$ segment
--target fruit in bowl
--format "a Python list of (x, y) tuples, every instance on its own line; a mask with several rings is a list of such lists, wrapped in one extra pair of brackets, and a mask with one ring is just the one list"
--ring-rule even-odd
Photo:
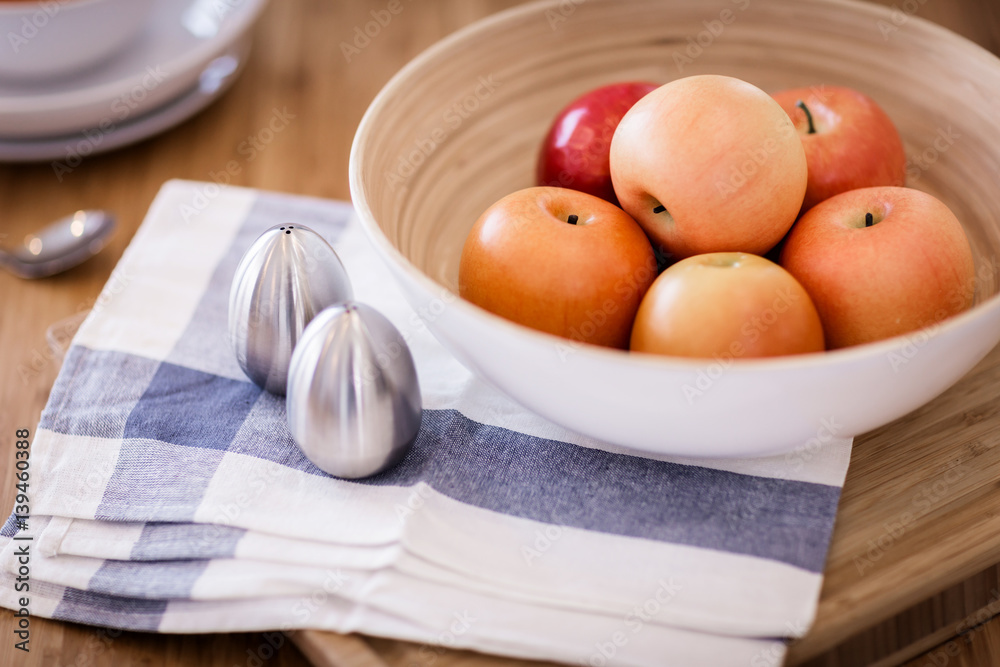
[[(824, 328), (831, 348), (861, 344), (907, 333), (969, 309), (974, 292), (974, 267), (971, 249), (960, 224), (946, 206), (928, 194), (900, 187), (849, 190), (809, 210), (788, 234), (778, 255), (789, 271), (766, 259), (738, 250), (746, 241), (746, 227), (735, 222), (758, 222), (752, 203), (733, 209), (732, 220), (722, 223), (711, 212), (694, 210), (683, 226), (666, 210), (659, 213), (668, 220), (644, 229), (651, 238), (678, 252), (678, 242), (709, 238), (720, 251), (690, 255), (662, 273), (646, 294), (653, 271), (648, 247), (630, 216), (583, 193), (561, 188), (531, 188), (507, 196), (480, 217), (465, 242), (459, 274), (460, 295), (487, 310), (529, 327), (578, 341), (616, 347), (671, 356), (749, 358), (824, 351)], [(729, 100), (725, 123), (736, 126), (765, 112), (781, 120), (756, 138), (765, 147), (760, 168), (783, 143), (811, 156), (810, 182), (825, 188), (849, 187), (853, 179), (884, 181), (901, 165), (890, 138), (867, 153), (867, 168), (853, 169), (854, 156), (843, 144), (864, 143), (866, 133), (852, 134), (832, 108), (868, 110), (854, 119), (868, 132), (896, 133), (893, 124), (869, 98), (845, 88), (830, 89), (823, 99), (796, 89), (777, 96), (797, 101), (811, 128), (818, 123), (824, 131), (799, 138), (787, 132), (791, 117), (757, 88), (729, 77), (707, 76), (677, 80), (642, 97), (617, 127), (613, 141), (618, 151), (611, 172), (624, 202), (635, 201), (633, 185), (642, 185), (639, 200), (650, 200), (648, 184), (678, 193), (697, 192), (717, 155), (711, 141), (683, 148), (662, 139), (703, 130), (696, 112), (703, 104), (716, 109), (721, 98)], [(594, 155), (606, 154), (605, 136), (591, 131), (574, 138), (573, 150)], [(802, 195), (801, 169), (767, 175), (771, 182)], [(577, 100), (601, 100), (635, 86), (629, 83), (598, 88)], [(541, 147), (544, 157), (563, 120), (579, 110), (575, 102), (561, 112)], [(681, 153), (696, 169), (664, 168)], [(802, 203), (798, 196), (786, 202), (786, 218)], [(633, 240), (624, 243), (609, 233), (628, 230)], [(597, 234), (581, 234), (579, 230), (604, 221)], [(620, 293), (625, 271), (630, 271), (631, 290)], [(639, 159), (625, 159), (622, 146), (632, 146)], [(640, 129), (654, 141), (639, 143)], [(782, 222), (772, 233), (783, 234), (788, 223)], [(802, 98), (814, 106), (819, 122)], [(754, 102), (737, 104), (741, 95)]]
[(733, 77), (705, 74), (675, 80), (650, 93), (632, 107), (619, 124), (611, 143), (611, 175), (621, 206), (641, 225), (652, 241), (678, 259), (709, 252), (736, 251), (763, 254), (781, 240), (798, 216), (806, 189), (807, 169), (804, 149), (791, 121), (775, 100), (754, 85)]
[[(823, 353), (739, 360), (723, 371), (693, 404), (685, 397), (684, 386), (696, 384), (712, 360), (630, 353), (591, 345), (577, 345), (566, 355), (557, 339), (511, 322), (449, 293), (457, 293), (461, 247), (474, 221), (497, 199), (532, 183), (540, 143), (565, 101), (612, 80), (667, 80), (678, 75), (670, 60), (675, 47), (704, 28), (705, 4), (697, 0), (653, 1), (590, 0), (574, 7), (573, 17), (552, 30), (544, 15), (555, 3), (524, 6), (465, 29), (417, 58), (381, 91), (360, 123), (352, 152), (350, 174), (352, 198), (362, 225), (397, 280), (398, 286), (435, 336), (470, 370), (540, 416), (583, 435), (640, 451), (673, 456), (742, 457), (792, 451), (814, 436), (824, 420), (835, 419), (844, 438), (874, 429), (922, 405), (961, 378), (1000, 340), (1000, 283), (990, 261), (1000, 255), (1000, 197), (995, 184), (1000, 155), (1000, 126), (981, 122), (993, 112), (989, 91), (1000, 89), (1000, 59), (935, 25), (914, 18), (907, 26), (909, 39), (885, 40), (875, 27), (879, 20), (891, 21), (890, 10), (875, 4), (787, 0), (752, 3), (739, 15), (739, 29), (714, 42), (685, 72), (724, 72), (774, 91), (811, 82), (834, 81), (857, 90), (879, 91), (879, 103), (900, 111), (892, 117), (906, 145), (931, 146), (945, 118), (951, 132), (970, 140), (957, 142), (921, 175), (920, 188), (936, 193), (965, 226), (978, 267), (977, 306), (942, 323), (901, 366), (891, 360), (915, 345), (912, 338), (898, 337)], [(504, 82), (400, 184), (385, 179), (414, 145), (425, 143), (446, 111), (470, 92), (485, 72)], [(839, 58), (834, 54), (862, 51), (873, 58)], [(527, 45), (546, 45), (541, 59)]]
[(588, 92), (573, 100), (559, 112), (542, 143), (538, 161), (536, 179), (538, 185), (571, 188), (599, 197), (617, 205), (619, 203), (613, 187), (610, 170), (610, 149), (612, 138), (622, 118), (631, 107), (643, 97), (657, 88), (658, 84), (646, 82), (622, 82), (603, 86)]
[(791, 274), (773, 262), (756, 255), (734, 252), (700, 254), (680, 261), (663, 272), (653, 284), (640, 305), (632, 332), (630, 350), (677, 356), (724, 359), (754, 358), (824, 351), (824, 336), (820, 318), (807, 292)]
[(854, 190), (834, 196), (809, 210), (796, 224), (785, 243), (781, 255), (781, 264), (804, 285), (817, 305), (831, 349), (861, 344), (909, 333), (923, 327), (932, 326), (971, 307), (975, 289), (975, 267), (970, 244), (959, 221), (946, 205), (931, 195), (911, 188), (885, 187)]
[(802, 207), (803, 212), (834, 195), (861, 188), (881, 186), (901, 186), (905, 184), (906, 160), (902, 141), (892, 120), (873, 98), (847, 87), (820, 85), (807, 88), (796, 88), (777, 92), (772, 95), (793, 121), (802, 141), (808, 166), (808, 183)]
[(473, 226), (464, 245), (459, 270), (459, 295), (488, 311), (537, 330), (580, 342), (627, 349), (632, 323), (639, 304), (656, 275), (656, 262), (652, 247), (637, 224), (623, 210), (598, 197), (565, 188), (533, 187), (511, 193), (486, 210)]

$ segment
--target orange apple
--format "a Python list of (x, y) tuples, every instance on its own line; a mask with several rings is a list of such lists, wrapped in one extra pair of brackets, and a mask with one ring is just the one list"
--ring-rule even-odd
[(647, 293), (638, 310), (631, 337), (631, 350), (666, 355), (709, 358), (752, 358), (824, 351), (824, 336), (819, 315), (806, 291), (791, 274), (773, 262), (756, 255), (732, 252), (694, 255), (673, 265), (659, 276)]
[(773, 98), (750, 83), (727, 76), (703, 75), (675, 80), (646, 95), (625, 114), (612, 139), (610, 161), (612, 180), (621, 205), (643, 228), (653, 242), (678, 259), (706, 252), (735, 251), (763, 254), (780, 241), (794, 222), (800, 210), (807, 183), (807, 167), (803, 147), (792, 121)]
[(811, 88), (798, 88), (779, 92), (772, 95), (793, 121), (801, 137), (808, 166), (808, 183), (802, 207), (803, 212), (830, 197), (850, 190), (879, 186), (903, 186), (905, 182), (906, 159), (903, 144), (895, 126), (889, 117), (871, 97), (849, 88), (823, 85)]
[(830, 348), (840, 348), (904, 334), (936, 323), (971, 307), (975, 285), (974, 261), (970, 245), (959, 221), (946, 205), (927, 193), (903, 187), (880, 187), (855, 190), (834, 196), (806, 212), (791, 231), (782, 250), (781, 264), (804, 285), (819, 311)]
[(652, 247), (637, 223), (620, 208), (595, 196), (573, 190), (551, 187), (533, 187), (514, 192), (495, 203), (476, 221), (465, 242), (460, 260), (459, 290), (462, 297), (491, 312), (529, 327), (577, 341), (626, 349), (638, 304), (656, 276), (656, 262)]

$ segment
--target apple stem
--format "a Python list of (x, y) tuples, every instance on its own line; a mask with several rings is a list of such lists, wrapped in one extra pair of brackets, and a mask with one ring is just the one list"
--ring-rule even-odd
[(867, 214), (866, 212), (865, 222), (865, 226), (867, 227), (871, 227), (874, 223), (874, 221), (872, 213), (868, 212)]
[(578, 221), (578, 217), (576, 214), (572, 214), (568, 216), (567, 222), (572, 225), (576, 225)]
[(661, 204), (654, 208), (653, 211), (654, 214), (658, 214), (663, 212), (666, 211), (666, 207)]
[(806, 105), (802, 100), (798, 100), (796, 104), (805, 114), (808, 122), (808, 134), (816, 134), (812, 115), (810, 111)]

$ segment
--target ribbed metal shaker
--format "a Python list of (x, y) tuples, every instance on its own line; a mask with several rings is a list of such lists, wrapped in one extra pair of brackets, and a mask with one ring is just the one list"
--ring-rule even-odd
[(366, 304), (350, 302), (325, 309), (307, 327), (292, 356), (286, 401), (288, 423), (291, 434), (304, 453), (317, 467), (337, 477), (358, 478), (373, 475), (397, 463), (407, 452), (417, 436), (422, 416), (420, 388), (412, 356), (401, 334), (382, 314)]
[(237, 267), (231, 287), (229, 305), (229, 337), (239, 365), (251, 380), (271, 393), (284, 396), (292, 353), (303, 332), (312, 319), (326, 307), (353, 299), (353, 292), (349, 278), (336, 252), (319, 234), (308, 228), (294, 223), (269, 228), (248, 248)]

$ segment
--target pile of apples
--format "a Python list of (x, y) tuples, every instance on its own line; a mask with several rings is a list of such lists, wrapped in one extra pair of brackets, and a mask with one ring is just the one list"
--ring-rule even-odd
[(846, 88), (826, 86), (789, 90), (772, 95), (733, 77), (706, 75), (683, 78), (663, 85), (633, 81), (601, 87), (571, 102), (556, 118), (540, 150), (536, 186), (512, 193), (491, 206), (475, 223), (463, 247), (459, 277), (460, 295), (491, 312), (529, 327), (577, 341), (636, 351), (693, 357), (760, 357), (815, 352), (869, 342), (913, 331), (964, 311), (972, 305), (975, 283), (972, 249), (959, 221), (945, 205), (927, 193), (904, 187), (906, 165), (903, 144), (890, 118), (869, 96)]

